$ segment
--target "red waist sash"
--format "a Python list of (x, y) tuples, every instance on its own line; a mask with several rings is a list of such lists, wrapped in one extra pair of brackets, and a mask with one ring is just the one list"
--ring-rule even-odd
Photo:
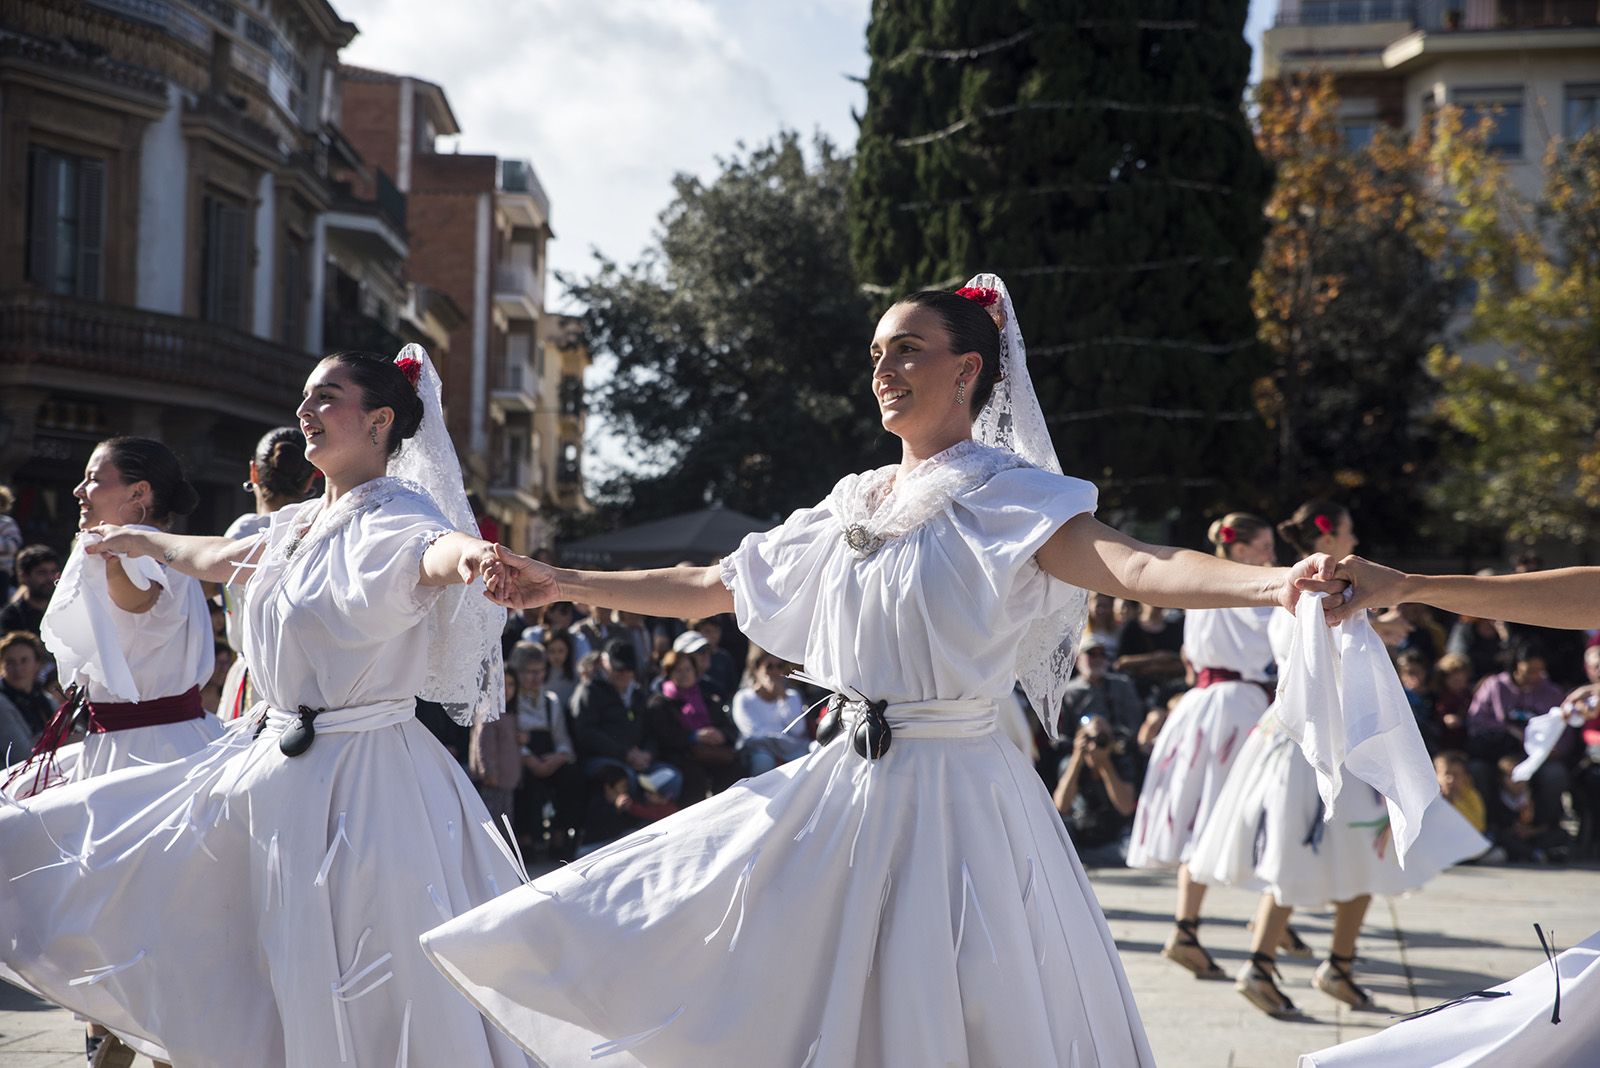
[[(1228, 669), (1207, 667), (1200, 669), (1197, 675), (1196, 688), (1205, 688), (1225, 682), (1246, 681), (1239, 672)], [(1263, 682), (1251, 682), (1266, 692), (1269, 702), (1275, 698), (1275, 690), (1270, 684)]]
[(131, 703), (88, 702), (89, 733), (105, 733), (136, 728), (176, 723), (203, 718), (205, 714), (201, 701), (199, 687), (195, 686), (180, 694)]

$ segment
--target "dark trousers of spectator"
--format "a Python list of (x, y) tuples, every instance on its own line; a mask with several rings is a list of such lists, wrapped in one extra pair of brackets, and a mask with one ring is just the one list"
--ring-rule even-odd
[(569, 857), (577, 843), (587, 803), (588, 783), (582, 771), (569, 763), (543, 779), (526, 769), (515, 794), (513, 819), (518, 836), (526, 842), (537, 843), (541, 836), (544, 806), (548, 803), (555, 809), (551, 827), (552, 852), (559, 856)]
[[(1554, 760), (1548, 760), (1534, 774), (1528, 783), (1534, 806), (1534, 823), (1558, 828), (1564, 816), (1563, 796), (1571, 787), (1571, 771), (1566, 765)], [(1481, 796), (1491, 805), (1495, 804), (1500, 792), (1500, 770), (1494, 761), (1472, 760), (1469, 764), (1469, 770)]]

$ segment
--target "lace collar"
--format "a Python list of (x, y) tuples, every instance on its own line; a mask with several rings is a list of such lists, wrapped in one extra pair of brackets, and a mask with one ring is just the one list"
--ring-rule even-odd
[(906, 469), (894, 464), (844, 478), (829, 497), (832, 512), (839, 519), (845, 544), (860, 557), (872, 555), (890, 539), (903, 536), (940, 512), (956, 497), (985, 482), (1001, 471), (1028, 465), (1010, 450), (985, 446), (969, 438)]
[[(421, 486), (408, 480), (387, 476), (380, 476), (355, 487), (330, 506), (321, 497), (289, 520), (290, 533), (272, 552), (273, 562), (282, 563), (290, 561), (303, 551), (326, 540), (360, 514), (381, 506), (403, 494), (414, 495), (431, 503), (431, 499)], [(302, 525), (302, 517), (309, 512), (312, 517), (309, 523)]]

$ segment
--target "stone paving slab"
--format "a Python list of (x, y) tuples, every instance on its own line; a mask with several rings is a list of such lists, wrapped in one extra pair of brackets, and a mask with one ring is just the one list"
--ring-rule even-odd
[[(1531, 926), (1535, 920), (1554, 933), (1560, 947), (1570, 946), (1600, 928), (1600, 871), (1593, 868), (1462, 867), (1443, 874), (1418, 895), (1374, 901), (1361, 944), (1360, 976), (1384, 1011), (1357, 1013), (1308, 986), (1316, 961), (1282, 960), (1285, 989), (1306, 1016), (1300, 1021), (1276, 1021), (1255, 1010), (1225, 982), (1200, 982), (1158, 954), (1171, 925), (1174, 879), (1168, 874), (1101, 869), (1090, 874), (1122, 955), (1159, 1066), (1190, 1068), (1294, 1068), (1297, 1055), (1382, 1029), (1394, 1017), (1514, 976), (1545, 960)], [(79, 1068), (83, 1063), (82, 1028), (70, 1015), (0, 982), (0, 1068)], [(1248, 956), (1247, 922), (1256, 904), (1255, 895), (1219, 887), (1208, 894), (1203, 938), (1223, 968), (1233, 974)], [(1297, 912), (1296, 927), (1314, 948), (1325, 953), (1331, 917), (1327, 912)], [(149, 1061), (139, 1057), (135, 1068), (151, 1068)]]

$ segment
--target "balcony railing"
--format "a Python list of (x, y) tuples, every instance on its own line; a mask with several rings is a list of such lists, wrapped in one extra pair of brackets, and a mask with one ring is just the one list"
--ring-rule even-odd
[(148, 311), (62, 297), (13, 293), (0, 296), (0, 364), (12, 367), (36, 364), (84, 373), (85, 389), (99, 390), (93, 383), (121, 379), (214, 391), (222, 388), (235, 397), (277, 408), (288, 418), (316, 361), (313, 356), (223, 326)]
[(531, 195), (539, 206), (541, 215), (548, 220), (549, 214), (549, 200), (530, 162), (525, 160), (503, 159), (499, 161), (499, 189), (504, 192)]
[(1302, 0), (1297, 10), (1279, 12), (1276, 21), (1278, 25), (1301, 25), (1305, 26), (1346, 25), (1396, 21), (1412, 23), (1415, 17), (1416, 0)]
[(358, 196), (350, 182), (333, 182), (334, 200), (334, 210), (365, 215), (374, 215), (388, 224), (402, 241), (407, 238), (407, 197), (394, 184), (383, 170), (377, 168), (374, 173), (374, 196), (369, 200)]
[(543, 309), (543, 281), (539, 274), (527, 265), (503, 263), (496, 266), (496, 293), (517, 296), (528, 296), (539, 308)]

